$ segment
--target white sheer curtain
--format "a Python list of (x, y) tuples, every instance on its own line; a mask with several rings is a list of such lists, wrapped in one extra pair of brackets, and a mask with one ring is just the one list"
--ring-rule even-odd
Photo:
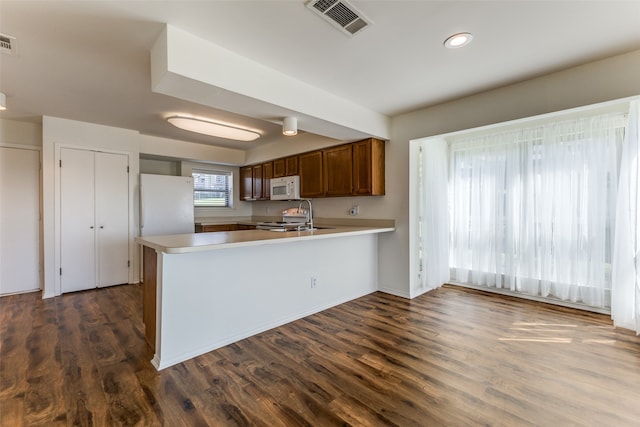
[(453, 142), (450, 147), (450, 178), (451, 232), (450, 255), (451, 278), (455, 281), (508, 289), (512, 291), (582, 303), (597, 307), (608, 307), (610, 303), (611, 277), (611, 245), (614, 228), (619, 152), (624, 133), (625, 117), (621, 114), (607, 114), (481, 136)]
[(420, 164), (419, 171), (420, 186), (419, 191), (419, 211), (420, 219), (419, 223), (420, 245), (420, 275), (422, 290), (429, 290), (440, 286), (449, 281), (449, 262), (448, 258), (449, 246), (448, 196), (447, 192), (448, 182), (448, 145), (444, 139), (431, 139), (421, 144), (419, 160)]
[(640, 258), (640, 236), (639, 175), (638, 164), (640, 153), (640, 101), (632, 101), (630, 108), (627, 130), (623, 141), (618, 192), (612, 279), (612, 295), (611, 314), (615, 325), (631, 329), (640, 335)]

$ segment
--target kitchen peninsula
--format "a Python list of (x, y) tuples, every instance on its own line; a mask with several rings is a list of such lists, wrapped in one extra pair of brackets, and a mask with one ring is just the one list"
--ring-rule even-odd
[(365, 227), (343, 226), (307, 231), (274, 232), (267, 230), (251, 230), (141, 237), (135, 240), (144, 247), (144, 309), (145, 334), (148, 342), (155, 352), (152, 363), (158, 370), (165, 368), (250, 336), (376, 291), (378, 286), (378, 234), (393, 231), (393, 221), (381, 221), (380, 225)]

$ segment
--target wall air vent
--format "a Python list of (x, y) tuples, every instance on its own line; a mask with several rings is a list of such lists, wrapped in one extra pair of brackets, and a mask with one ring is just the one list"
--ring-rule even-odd
[(347, 35), (352, 36), (358, 33), (373, 23), (352, 5), (345, 0), (311, 0), (306, 5), (309, 9), (313, 11), (324, 19)]
[(14, 37), (3, 34), (0, 34), (0, 52), (11, 55), (15, 55), (17, 51), (16, 48), (16, 38)]

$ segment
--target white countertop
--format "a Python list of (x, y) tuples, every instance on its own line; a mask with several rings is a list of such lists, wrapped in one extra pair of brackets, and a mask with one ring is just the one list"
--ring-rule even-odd
[(310, 231), (300, 231), (278, 232), (266, 230), (249, 230), (184, 234), (141, 237), (136, 237), (136, 242), (154, 249), (157, 251), (172, 254), (224, 249), (233, 247), (252, 246), (293, 242), (299, 240), (305, 240), (335, 238), (346, 236), (381, 233), (395, 231), (392, 227), (333, 226), (331, 229), (321, 229)]

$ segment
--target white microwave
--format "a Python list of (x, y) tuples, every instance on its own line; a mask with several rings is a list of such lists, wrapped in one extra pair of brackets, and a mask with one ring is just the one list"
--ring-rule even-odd
[(286, 176), (288, 177), (274, 178), (270, 179), (270, 200), (296, 200), (300, 199), (300, 176)]

